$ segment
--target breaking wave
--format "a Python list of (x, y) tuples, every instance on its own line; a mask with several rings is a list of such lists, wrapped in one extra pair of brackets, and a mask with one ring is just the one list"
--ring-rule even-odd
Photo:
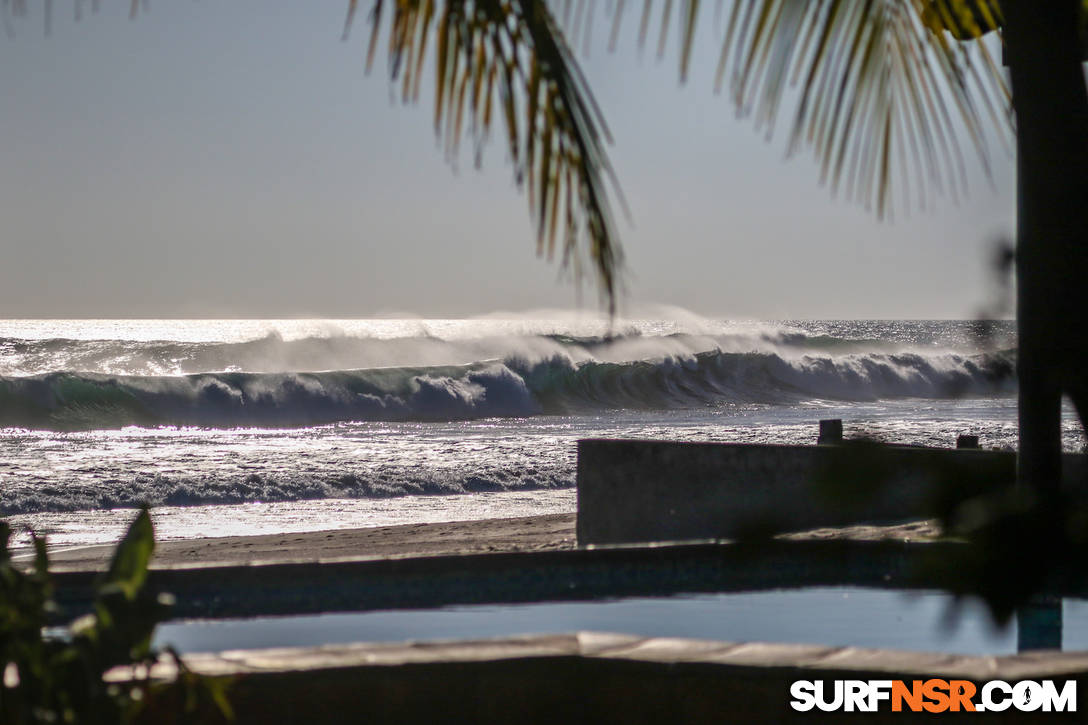
[[(587, 348), (616, 349), (616, 341), (601, 340), (570, 342), (538, 338), (533, 352), (462, 365), (392, 367), (316, 372), (208, 372), (183, 375), (117, 375), (83, 372), (64, 372), (0, 377), (0, 427), (67, 430), (166, 425), (219, 428), (248, 426), (293, 427), (348, 421), (443, 421), (574, 413), (615, 409), (678, 409), (736, 403), (790, 403), (813, 399), (855, 401), (910, 397), (929, 398), (1005, 394), (1013, 391), (1013, 351), (967, 354), (948, 352), (874, 352), (835, 354), (809, 352), (732, 352), (719, 349), (694, 353), (685, 352), (687, 341), (665, 340), (678, 350), (657, 358), (612, 361), (595, 358)], [(639, 339), (624, 339), (629, 357), (640, 350)]]
[[(24, 377), (62, 371), (127, 376), (174, 376), (225, 372), (280, 373), (455, 365), (470, 365), (482, 360), (569, 358), (575, 361), (625, 362), (691, 356), (704, 351), (774, 353), (789, 357), (804, 354), (832, 356), (914, 352), (929, 355), (939, 350), (969, 353), (976, 349), (981, 336), (972, 323), (875, 323), (869, 320), (837, 323), (807, 323), (808, 331), (786, 323), (718, 323), (716, 328), (682, 329), (648, 322), (627, 326), (612, 334), (552, 326), (550, 330), (504, 333), (469, 321), (444, 335), (428, 329), (403, 331), (398, 335), (332, 333), (289, 338), (275, 329), (250, 339), (211, 341), (0, 337), (0, 377)], [(1014, 344), (1002, 338), (1002, 348)]]
[(69, 482), (59, 485), (44, 483), (13, 486), (0, 501), (0, 517), (47, 511), (55, 512), (138, 507), (147, 504), (158, 506), (193, 506), (331, 499), (389, 498), (412, 495), (447, 495), (505, 491), (528, 491), (566, 488), (573, 485), (572, 471), (557, 465), (553, 470), (521, 471), (516, 475), (498, 466), (478, 466), (473, 470), (440, 471), (434, 468), (347, 472), (337, 475), (275, 472), (232, 475), (222, 473), (199, 475), (139, 474), (127, 480), (92, 483), (87, 481)]

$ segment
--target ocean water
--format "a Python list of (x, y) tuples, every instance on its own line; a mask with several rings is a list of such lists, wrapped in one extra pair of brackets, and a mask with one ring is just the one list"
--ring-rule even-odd
[[(612, 325), (597, 318), (430, 320), (0, 320), (0, 516), (47, 532), (55, 544), (78, 546), (115, 539), (140, 502), (151, 502), (160, 539), (265, 533), (574, 511), (575, 441), (602, 436), (680, 440), (788, 443), (814, 443), (819, 418), (843, 418), (847, 436), (868, 436), (892, 442), (953, 447), (958, 433), (978, 434), (983, 447), (1015, 447), (1014, 327), (1010, 322), (926, 321), (809, 321), (739, 322), (686, 317), (682, 320), (623, 320)], [(1079, 451), (1084, 441), (1071, 409), (1064, 414), (1065, 447)]]

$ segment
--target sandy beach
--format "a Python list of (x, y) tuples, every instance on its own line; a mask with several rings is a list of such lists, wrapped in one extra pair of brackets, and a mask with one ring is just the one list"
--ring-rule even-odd
[[(270, 535), (221, 537), (161, 542), (157, 544), (152, 568), (169, 568), (198, 564), (238, 565), (265, 562), (311, 562), (350, 558), (391, 558), (464, 553), (486, 553), (567, 549), (575, 547), (575, 513), (511, 518), (390, 526)], [(113, 549), (112, 544), (58, 549), (50, 553), (56, 570), (90, 570), (105, 569)]]
[[(309, 562), (373, 558), (400, 558), (426, 556), (571, 549), (576, 547), (576, 513), (418, 524), (255, 536), (214, 537), (157, 543), (152, 567), (161, 569), (201, 565), (238, 565), (262, 563)], [(891, 526), (864, 525), (821, 529), (780, 535), (784, 539), (919, 540), (936, 538), (940, 533), (935, 521), (915, 521)], [(59, 571), (106, 569), (113, 545), (59, 548), (51, 552), (54, 568)]]

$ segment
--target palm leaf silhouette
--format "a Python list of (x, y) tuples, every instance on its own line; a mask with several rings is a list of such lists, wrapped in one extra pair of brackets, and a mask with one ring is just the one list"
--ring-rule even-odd
[[(958, 198), (966, 188), (966, 160), (959, 138), (966, 137), (985, 169), (989, 171), (988, 126), (1006, 141), (1012, 121), (1011, 96), (989, 44), (975, 41), (1001, 27), (1002, 15), (998, 0), (734, 0), (724, 6), (719, 0), (717, 18), (728, 6), (714, 88), (726, 92), (736, 110), (770, 135), (783, 108), (792, 107), (787, 151), (808, 150), (816, 156), (824, 183), (884, 218), (897, 207), (927, 206), (936, 192)], [(556, 257), (581, 280), (589, 264), (611, 313), (615, 312), (623, 259), (612, 206), (625, 204), (606, 151), (611, 135), (571, 48), (591, 43), (593, 17), (602, 11), (611, 14), (610, 48), (614, 46), (629, 4), (623, 0), (606, 3), (578, 0), (371, 0), (368, 69), (373, 65), (384, 29), (388, 30), (388, 67), (404, 101), (418, 101), (428, 62), (433, 58), (435, 128), (450, 159), (456, 161), (463, 138), (470, 138), (477, 165), (495, 124), (503, 129), (517, 185), (525, 188), (540, 256)], [(680, 82), (687, 78), (704, 3), (694, 0), (643, 0), (638, 27), (639, 42), (645, 45), (658, 18), (657, 52), (664, 53), (672, 27), (680, 29)], [(27, 14), (27, 0), (0, 0), (4, 19)], [(348, 0), (344, 36), (348, 36), (359, 7), (359, 0)], [(130, 0), (130, 14), (136, 15), (147, 0)], [(47, 32), (52, 2), (44, 0)], [(898, 206), (891, 201), (897, 190), (903, 198)], [(77, 18), (83, 4), (74, 0)]]
[[(588, 257), (611, 313), (615, 311), (619, 270), (622, 257), (613, 217), (611, 197), (622, 198), (604, 147), (611, 140), (603, 116), (548, 4), (537, 0), (394, 0), (375, 0), (370, 14), (371, 30), (368, 67), (375, 61), (385, 7), (392, 5), (389, 23), (388, 60), (391, 78), (399, 83), (404, 101), (418, 100), (430, 46), (434, 45), (434, 122), (449, 157), (455, 159), (466, 134), (473, 144), (477, 164), (483, 147), (496, 123), (503, 127), (517, 185), (526, 187), (530, 211), (536, 225), (538, 254), (552, 258), (559, 248), (563, 264), (582, 277), (584, 257)], [(344, 35), (351, 27), (358, 2), (350, 1)]]
[[(947, 192), (956, 200), (966, 189), (967, 169), (960, 138), (966, 136), (985, 170), (989, 172), (988, 125), (1007, 140), (1012, 118), (1010, 93), (987, 43), (963, 43), (1000, 28), (1001, 14), (997, 0), (735, 0), (728, 11), (714, 88), (726, 92), (739, 114), (750, 115), (769, 136), (783, 108), (793, 106), (787, 151), (810, 150), (820, 165), (822, 182), (884, 218), (893, 213), (893, 191), (899, 191), (902, 208), (927, 207), (935, 193)], [(604, 147), (611, 141), (605, 120), (578, 65), (572, 46), (591, 42), (592, 19), (602, 4), (578, 0), (373, 0), (368, 67), (373, 63), (380, 42), (383, 14), (389, 4), (388, 68), (405, 101), (418, 101), (429, 48), (434, 45), (434, 126), (453, 160), (465, 135), (471, 139), (477, 164), (496, 120), (503, 127), (517, 185), (524, 185), (537, 232), (537, 253), (552, 258), (557, 250), (580, 279), (587, 258), (611, 313), (615, 312), (622, 256), (610, 200), (624, 201)], [(664, 53), (671, 27), (680, 28), (680, 79), (687, 80), (703, 4), (697, 0), (663, 1), (656, 10), (652, 0), (644, 0), (638, 30), (640, 43), (646, 43), (654, 18), (659, 19), (658, 54)], [(628, 3), (608, 3), (612, 25), (608, 44), (614, 47)], [(345, 36), (357, 11), (357, 0), (349, 0)]]

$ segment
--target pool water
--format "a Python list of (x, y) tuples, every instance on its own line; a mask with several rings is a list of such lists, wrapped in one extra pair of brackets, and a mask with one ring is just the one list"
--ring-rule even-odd
[[(830, 587), (738, 593), (688, 595), (657, 598), (647, 597), (579, 602), (548, 602), (527, 604), (458, 606), (426, 610), (402, 610), (229, 620), (193, 620), (167, 623), (158, 628), (155, 641), (158, 646), (170, 644), (182, 652), (349, 643), (477, 638), (590, 630), (656, 637), (680, 637), (740, 642), (747, 641), (820, 644), (967, 654), (1014, 654), (1017, 647), (1016, 623), (996, 628), (983, 604), (971, 600), (959, 601), (944, 593)], [(1061, 603), (1063, 650), (1088, 649), (1088, 601), (1067, 599)]]

